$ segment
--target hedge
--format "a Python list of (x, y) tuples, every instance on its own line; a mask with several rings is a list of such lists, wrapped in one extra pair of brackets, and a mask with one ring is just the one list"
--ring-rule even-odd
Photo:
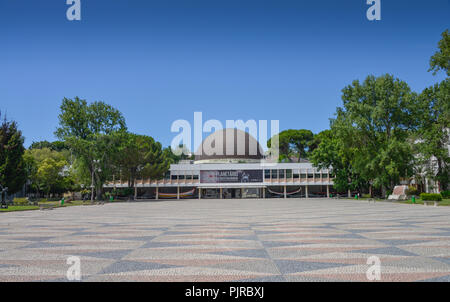
[(443, 198), (450, 198), (450, 190), (446, 190), (448, 191), (442, 191), (441, 194)]
[(442, 196), (441, 194), (431, 193), (421, 193), (420, 196), (421, 199), (425, 201), (440, 201), (442, 200)]

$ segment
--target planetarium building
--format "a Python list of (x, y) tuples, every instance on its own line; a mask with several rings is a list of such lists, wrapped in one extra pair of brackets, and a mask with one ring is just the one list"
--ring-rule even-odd
[[(183, 161), (170, 165), (170, 170), (164, 179), (136, 179), (135, 184), (135, 199), (191, 199), (196, 198), (200, 199), (261, 198), (300, 198), (327, 197), (334, 193), (332, 188), (333, 182), (328, 169), (320, 170), (315, 168), (307, 161), (295, 163), (268, 163), (265, 159), (263, 150), (257, 140), (248, 133), (237, 129), (222, 129), (213, 133), (206, 138), (195, 153), (195, 160)], [(127, 188), (127, 181), (115, 180), (105, 186), (109, 188)]]

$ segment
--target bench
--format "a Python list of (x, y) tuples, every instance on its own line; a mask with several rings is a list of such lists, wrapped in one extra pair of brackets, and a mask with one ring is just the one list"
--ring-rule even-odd
[(424, 200), (423, 202), (425, 207), (426, 205), (427, 207), (428, 203), (434, 203), (434, 207), (437, 207), (439, 202), (437, 201), (428, 201)]
[(49, 204), (39, 204), (40, 211), (41, 210), (53, 210), (54, 206), (55, 205)]
[(30, 205), (37, 206), (39, 201), (38, 199), (33, 199), (28, 197), (26, 198), (28, 205)]

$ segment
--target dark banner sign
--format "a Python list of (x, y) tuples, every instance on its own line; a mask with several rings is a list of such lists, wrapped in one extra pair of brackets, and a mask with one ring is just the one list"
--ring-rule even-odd
[(200, 182), (203, 183), (252, 183), (263, 182), (263, 170), (205, 170), (200, 172)]

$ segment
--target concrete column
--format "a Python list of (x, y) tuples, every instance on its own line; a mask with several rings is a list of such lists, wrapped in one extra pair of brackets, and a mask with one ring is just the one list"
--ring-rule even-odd
[(308, 185), (306, 185), (305, 188), (305, 197), (308, 198), (309, 198)]
[(177, 186), (177, 199), (180, 199), (180, 188), (181, 187)]
[(160, 188), (156, 187), (156, 200), (160, 199), (159, 198), (159, 189)]
[(136, 185), (136, 182), (135, 184), (135, 188), (133, 189), (135, 189), (134, 196), (135, 201), (137, 198), (138, 189)]
[(223, 197), (223, 188), (221, 188), (219, 189), (220, 199), (224, 198)]
[(241, 193), (241, 200), (243, 197), (243, 188), (240, 189)]
[(351, 198), (351, 192), (349, 188), (348, 191), (348, 198)]
[(262, 188), (262, 194), (263, 192), (262, 196), (263, 194), (263, 199), (265, 199), (266, 198), (265, 193), (265, 188)]
[(330, 196), (329, 185), (326, 185), (327, 198), (331, 197)]
[(287, 196), (287, 189), (285, 184), (284, 186), (284, 197), (286, 200)]
[(200, 188), (198, 188), (198, 199), (200, 200), (201, 199), (202, 189)]

